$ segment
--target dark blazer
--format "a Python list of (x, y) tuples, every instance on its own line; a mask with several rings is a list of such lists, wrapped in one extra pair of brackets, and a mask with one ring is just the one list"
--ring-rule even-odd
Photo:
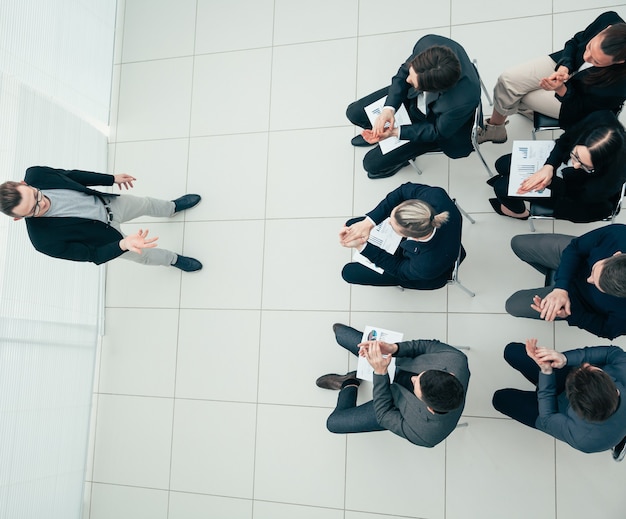
[(380, 202), (376, 208), (367, 214), (376, 224), (385, 220), (396, 206), (406, 200), (418, 199), (429, 203), (437, 213), (449, 211), (449, 220), (437, 230), (434, 237), (426, 242), (406, 239), (400, 245), (403, 254), (391, 254), (369, 242), (360, 253), (390, 274), (402, 280), (414, 281), (421, 280), (432, 280), (432, 288), (438, 288), (446, 284), (458, 255), (461, 242), (461, 229), (462, 225), (461, 214), (454, 203), (442, 188), (407, 182), (388, 194), (384, 200)]
[[(622, 147), (608, 162), (596, 168), (594, 174), (589, 174), (580, 168), (567, 167), (562, 170), (563, 178), (554, 177), (549, 187), (552, 191), (552, 199), (554, 203), (554, 217), (561, 219), (566, 219), (575, 222), (588, 222), (600, 220), (610, 215), (615, 207), (623, 184), (626, 179), (626, 147)], [(625, 130), (612, 112), (606, 110), (592, 113), (568, 130), (555, 142), (555, 146), (546, 162), (556, 169), (562, 164), (569, 161), (571, 152), (582, 133), (595, 127), (606, 126), (613, 128), (623, 134)]]
[(598, 336), (613, 339), (618, 336), (626, 334), (626, 299), (604, 293), (586, 281), (595, 262), (610, 257), (616, 252), (626, 252), (626, 224), (612, 224), (589, 232), (573, 240), (562, 253), (560, 263), (555, 275), (555, 287), (568, 290), (571, 306), (571, 315), (566, 319), (569, 325), (584, 329)]
[(597, 346), (563, 352), (567, 359), (567, 366), (576, 367), (586, 362), (601, 368), (612, 378), (620, 392), (620, 404), (615, 413), (605, 421), (600, 423), (587, 422), (578, 416), (570, 407), (565, 390), (557, 398), (556, 390), (555, 375), (539, 374), (538, 395), (539, 416), (535, 425), (539, 429), (583, 452), (589, 453), (605, 451), (618, 444), (626, 434), (626, 404), (622, 401), (626, 396), (626, 353), (620, 348), (613, 346)]
[[(458, 408), (444, 414), (433, 414), (427, 409), (427, 405), (406, 388), (396, 383), (390, 385), (389, 376), (373, 374), (373, 400), (377, 421), (383, 427), (419, 446), (433, 447), (442, 441), (454, 430), (462, 413), (465, 402)], [(398, 343), (398, 351), (394, 354), (398, 368), (415, 373), (433, 369), (452, 373), (461, 383), (466, 394), (470, 376), (467, 357), (459, 350), (436, 340), (415, 340)]]
[[(119, 248), (119, 242), (123, 237), (121, 233), (109, 225), (101, 221), (75, 217), (45, 217), (25, 218), (29, 238), (36, 250), (52, 257), (76, 261), (87, 261), (100, 264), (115, 258), (126, 252)], [(74, 170), (69, 171), (40, 166), (28, 168), (24, 179), (27, 184), (42, 190), (55, 189), (68, 189), (101, 197), (101, 193), (87, 186), (111, 186), (114, 182), (113, 175)]]
[[(591, 67), (581, 72), (577, 73), (566, 82), (567, 92), (563, 97), (555, 95), (561, 102), (559, 121), (561, 128), (566, 129), (579, 121), (584, 117), (594, 111), (607, 109), (617, 113), (620, 109), (626, 97), (626, 78), (606, 86), (587, 85), (582, 81), (591, 71), (599, 70), (595, 67)], [(568, 68), (571, 75), (583, 64), (583, 56), (587, 43), (600, 32), (610, 25), (625, 22), (615, 12), (611, 11), (602, 14), (583, 31), (576, 33), (565, 45), (564, 49), (549, 55), (557, 64), (557, 68), (562, 65)], [(625, 68), (626, 64), (613, 65), (608, 68)]]
[[(393, 77), (385, 104), (393, 107), (397, 110), (402, 103), (415, 104), (416, 91), (407, 82), (410, 61), (423, 51), (435, 45), (449, 47), (457, 56), (461, 65), (461, 76), (457, 83), (448, 91), (429, 93), (427, 97), (429, 108), (425, 118), (421, 115), (420, 120), (412, 120), (414, 124), (401, 126), (401, 138), (405, 140), (435, 143), (448, 157), (457, 158), (468, 156), (473, 150), (471, 139), (471, 130), (475, 111), (480, 99), (480, 84), (477, 72), (462, 46), (448, 38), (433, 34), (422, 37), (416, 44), (412, 54)], [(408, 110), (413, 119), (416, 110)]]

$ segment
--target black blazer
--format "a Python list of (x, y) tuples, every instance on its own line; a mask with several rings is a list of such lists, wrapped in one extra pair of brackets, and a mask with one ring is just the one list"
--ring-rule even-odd
[[(87, 261), (100, 264), (115, 258), (126, 252), (119, 248), (119, 242), (123, 237), (121, 233), (109, 225), (101, 221), (75, 217), (47, 217), (30, 217), (25, 219), (29, 237), (36, 250), (52, 257), (76, 261)], [(67, 189), (100, 196), (101, 193), (87, 186), (111, 186), (114, 182), (113, 175), (74, 170), (69, 171), (40, 166), (28, 168), (24, 179), (27, 184), (42, 190), (53, 189)]]
[[(626, 147), (622, 147), (608, 162), (597, 166), (593, 174), (589, 174), (580, 168), (567, 167), (562, 170), (563, 178), (554, 177), (549, 187), (552, 191), (552, 200), (554, 204), (554, 216), (559, 219), (565, 219), (575, 222), (589, 222), (603, 219), (612, 213), (626, 178)], [(555, 146), (546, 162), (556, 168), (569, 161), (571, 152), (581, 134), (591, 128), (603, 126), (611, 127), (624, 134), (624, 129), (612, 112), (605, 110), (590, 114), (577, 124), (569, 129), (555, 142)]]
[[(478, 75), (474, 66), (469, 59), (463, 47), (451, 39), (432, 34), (423, 37), (416, 43), (412, 54), (393, 77), (385, 104), (398, 109), (404, 102), (411, 115), (413, 124), (401, 126), (401, 138), (405, 140), (436, 144), (448, 157), (459, 158), (468, 156), (473, 150), (471, 139), (471, 130), (475, 111), (480, 99), (480, 84)], [(457, 56), (461, 65), (461, 77), (451, 89), (441, 92), (429, 93), (429, 110), (425, 117), (420, 114), (415, 117), (417, 110), (409, 109), (410, 105), (415, 105), (415, 99), (411, 99), (418, 93), (406, 81), (409, 71), (409, 64), (418, 54), (435, 45), (449, 47)], [(430, 102), (431, 95), (435, 100)]]
[[(592, 112), (598, 110), (609, 110), (618, 113), (626, 97), (626, 78), (606, 86), (584, 85), (583, 80), (591, 71), (599, 70), (595, 67), (591, 67), (581, 72), (577, 73), (566, 82), (567, 92), (563, 97), (555, 95), (561, 102), (559, 121), (561, 128), (566, 129), (570, 127)], [(576, 33), (565, 45), (564, 49), (549, 55), (557, 64), (557, 68), (562, 65), (567, 67), (571, 75), (583, 64), (583, 56), (587, 43), (600, 32), (610, 25), (625, 22), (615, 12), (611, 11), (602, 14), (583, 31)], [(608, 68), (625, 68), (626, 64), (613, 65)]]

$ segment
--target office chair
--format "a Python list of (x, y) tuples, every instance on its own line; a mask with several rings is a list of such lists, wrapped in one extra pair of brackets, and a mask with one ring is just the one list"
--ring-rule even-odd
[[(541, 205), (541, 202), (530, 202), (530, 209), (529, 224), (531, 232), (535, 232), (535, 228), (533, 220), (546, 219), (555, 220), (552, 208)], [(626, 189), (626, 183), (624, 183), (621, 188), (620, 194), (616, 202), (616, 204), (611, 214), (605, 218), (600, 219), (596, 221), (604, 221), (613, 224), (617, 215), (621, 209)]]

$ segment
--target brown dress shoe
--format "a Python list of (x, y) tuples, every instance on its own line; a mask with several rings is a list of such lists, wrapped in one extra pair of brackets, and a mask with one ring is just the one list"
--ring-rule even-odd
[(356, 377), (356, 371), (352, 371), (344, 375), (334, 374), (327, 374), (320, 377), (316, 380), (316, 385), (321, 388), (325, 389), (334, 390), (340, 390), (343, 383), (348, 380), (353, 379), (358, 383), (360, 383)]

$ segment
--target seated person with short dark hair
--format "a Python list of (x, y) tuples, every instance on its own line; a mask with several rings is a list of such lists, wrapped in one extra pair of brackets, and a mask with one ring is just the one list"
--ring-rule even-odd
[[(493, 187), (497, 198), (489, 200), (496, 213), (519, 219), (527, 219), (529, 215), (524, 200), (534, 201), (541, 206), (551, 210), (551, 217), (578, 222), (588, 222), (601, 220), (612, 215), (621, 194), (621, 188), (626, 178), (626, 146), (623, 127), (611, 111), (601, 111), (592, 113), (566, 132), (557, 140), (544, 166), (523, 181), (517, 196), (509, 196), (508, 192), (511, 163), (511, 153), (497, 159), (495, 166), (499, 174), (486, 182)], [(550, 198), (538, 198), (532, 194), (547, 188), (550, 190)], [(557, 169), (563, 164), (572, 164), (561, 171), (562, 177), (556, 175)]]
[[(461, 215), (454, 202), (442, 188), (410, 183), (405, 183), (391, 193), (364, 217), (350, 219), (340, 232), (340, 243), (345, 247), (353, 247), (373, 263), (385, 271), (381, 274), (357, 262), (348, 263), (342, 270), (342, 277), (347, 283), (380, 286), (401, 286), (407, 288), (426, 290), (437, 289), (445, 286), (450, 277), (460, 250), (464, 259), (465, 252), (461, 247), (461, 234), (462, 222)], [(402, 241), (394, 255), (368, 241), (371, 230), (388, 217), (395, 232), (406, 239)]]
[(626, 430), (626, 405), (621, 405), (621, 396), (626, 390), (626, 352), (615, 346), (586, 347), (561, 353), (549, 348), (537, 347), (537, 339), (528, 339), (525, 344), (511, 342), (504, 350), (505, 360), (528, 380), (537, 387), (537, 391), (525, 391), (514, 389), (504, 389), (496, 391), (493, 397), (493, 405), (500, 412), (528, 426), (541, 430), (583, 452), (590, 453), (613, 449), (613, 456), (616, 461), (623, 459)]
[[(340, 390), (336, 408), (327, 420), (327, 427), (331, 432), (340, 434), (389, 430), (418, 446), (433, 447), (442, 441), (454, 430), (463, 411), (470, 374), (466, 356), (459, 350), (436, 340), (421, 340), (405, 341), (393, 344), (373, 340), (361, 343), (362, 333), (350, 327), (337, 323), (333, 327), (338, 344), (354, 354), (364, 356), (373, 368), (373, 399), (363, 405), (356, 406), (359, 382), (354, 371), (345, 375), (327, 374), (317, 379), (316, 384), (323, 389)], [(388, 368), (392, 358), (396, 356), (396, 369), (394, 382), (390, 383)]]
[[(516, 292), (506, 302), (506, 311), (513, 316), (548, 320), (566, 320), (569, 325), (584, 329), (598, 336), (612, 339), (626, 333), (626, 253), (626, 225), (613, 224), (589, 232), (577, 238), (560, 234), (531, 234), (514, 236), (510, 245), (518, 257), (546, 276), (546, 286)], [(554, 272), (554, 281), (550, 278)]]
[[(477, 72), (462, 46), (448, 38), (433, 34), (422, 37), (416, 44), (412, 54), (393, 77), (390, 85), (350, 104), (346, 113), (348, 120), (365, 130), (351, 141), (354, 146), (370, 146), (393, 135), (409, 142), (383, 155), (378, 146), (365, 155), (363, 165), (370, 178), (383, 178), (391, 176), (408, 164), (408, 160), (438, 148), (451, 158), (467, 157), (473, 150), (471, 135), (475, 111), (480, 99), (480, 84)], [(372, 126), (364, 108), (380, 99), (387, 96), (383, 110)], [(403, 104), (406, 108), (412, 123), (394, 128), (396, 112)]]

